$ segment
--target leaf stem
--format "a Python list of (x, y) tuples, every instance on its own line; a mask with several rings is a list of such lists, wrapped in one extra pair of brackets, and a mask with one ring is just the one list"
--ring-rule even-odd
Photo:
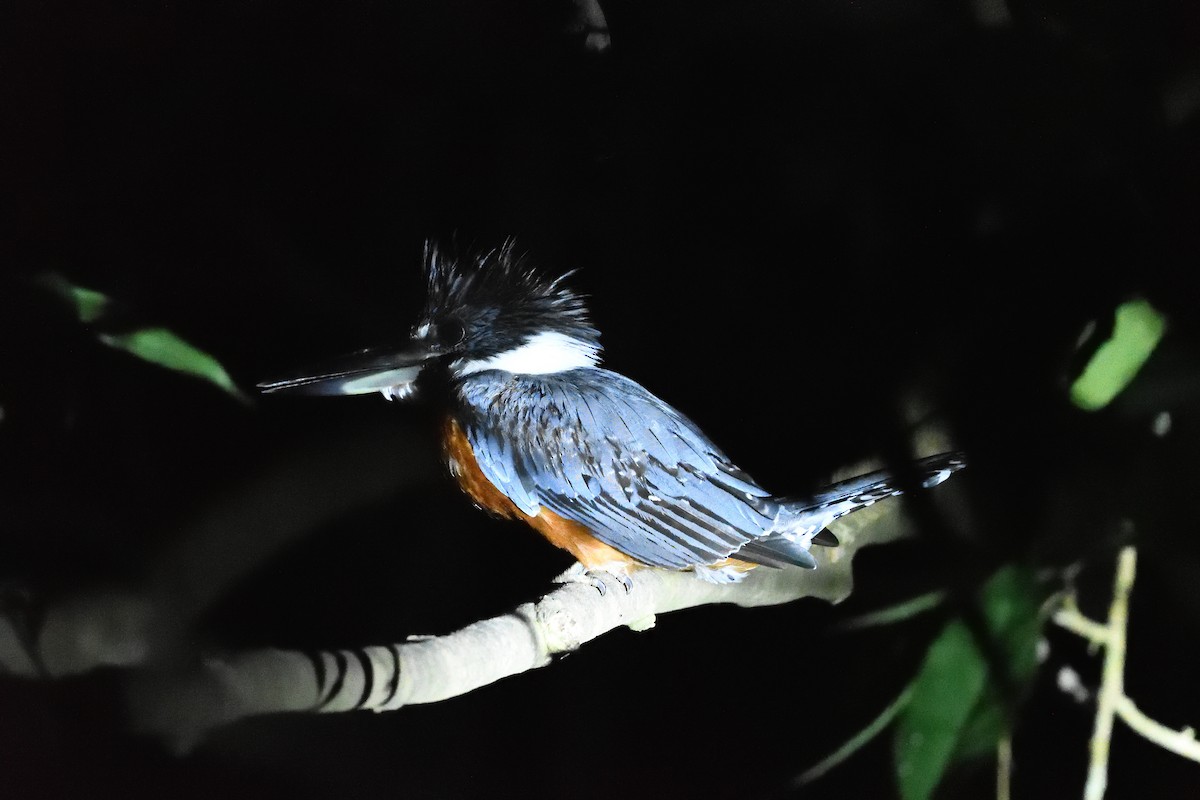
[(895, 604), (847, 619), (835, 626), (839, 631), (850, 631), (892, 624), (906, 620), (937, 607), (944, 602), (948, 594), (947, 590), (934, 590)]
[(836, 750), (798, 776), (793, 781), (793, 786), (797, 787), (815, 780), (843, 762), (887, 728), (898, 714), (910, 701), (914, 686), (910, 683), (892, 703), (887, 706), (877, 717)]

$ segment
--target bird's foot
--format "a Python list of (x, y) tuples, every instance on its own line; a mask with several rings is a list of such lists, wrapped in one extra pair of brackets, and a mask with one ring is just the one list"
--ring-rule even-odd
[(590, 569), (584, 567), (582, 563), (577, 563), (554, 579), (556, 583), (581, 583), (592, 586), (602, 597), (607, 594), (608, 586), (603, 576), (606, 575), (616, 579), (622, 586), (626, 594), (631, 594), (633, 587), (633, 581), (625, 570), (617, 566), (610, 567), (606, 565)]

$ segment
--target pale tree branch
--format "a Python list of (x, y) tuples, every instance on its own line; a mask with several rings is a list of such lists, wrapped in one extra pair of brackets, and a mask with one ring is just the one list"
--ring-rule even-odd
[(1194, 728), (1188, 727), (1176, 731), (1146, 716), (1128, 696), (1122, 695), (1116, 702), (1115, 710), (1118, 717), (1142, 736), (1164, 748), (1186, 758), (1200, 762), (1200, 744), (1196, 741)]
[(1001, 736), (997, 744), (997, 760), (996, 793), (997, 800), (1011, 800), (1012, 748), (1011, 736), (1007, 733)]
[(1064, 598), (1063, 607), (1052, 616), (1055, 623), (1087, 640), (1093, 645), (1106, 648), (1093, 734), (1090, 743), (1090, 761), (1084, 793), (1085, 800), (1102, 800), (1107, 787), (1108, 763), (1114, 719), (1119, 718), (1141, 736), (1183, 757), (1200, 762), (1200, 746), (1191, 727), (1176, 731), (1146, 716), (1125, 693), (1123, 684), (1128, 620), (1128, 605), (1136, 574), (1136, 549), (1126, 546), (1119, 554), (1113, 594), (1106, 625), (1096, 622), (1081, 614), (1071, 597)]
[(132, 717), (141, 729), (164, 737), (178, 748), (186, 750), (216, 726), (254, 715), (279, 712), (391, 711), (406, 705), (434, 702), (461, 695), (504, 678), (547, 665), (555, 655), (571, 652), (598, 636), (622, 626), (640, 630), (653, 626), (656, 615), (715, 603), (730, 603), (745, 607), (769, 606), (811, 596), (837, 603), (852, 591), (851, 559), (859, 546), (887, 542), (903, 534), (906, 527), (892, 513), (859, 530), (837, 529), (842, 544), (836, 549), (818, 549), (818, 569), (756, 570), (738, 585), (715, 585), (687, 573), (648, 569), (635, 572), (629, 592), (616, 579), (602, 575), (606, 588), (603, 594), (588, 583), (567, 582), (535, 602), (522, 604), (507, 614), (474, 623), (453, 633), (391, 644), (341, 650), (306, 652), (263, 648), (206, 660), (186, 673), (141, 673), (131, 684)]
[(1089, 641), (1092, 646), (1097, 647), (1105, 645), (1109, 639), (1109, 631), (1108, 627), (1089, 618), (1081, 613), (1077, 607), (1073, 598), (1067, 597), (1063, 602), (1063, 606), (1053, 614), (1052, 618), (1055, 623)]
[[(307, 652), (262, 648), (198, 659), (187, 657), (191, 621), (236, 578), (344, 506), (393, 491), (398, 483), (411, 483), (418, 470), (410, 460), (353, 436), (332, 440), (329, 454), (314, 458), (293, 458), (212, 507), (176, 547), (163, 553), (144, 589), (92, 590), (59, 600), (34, 614), (0, 614), (0, 671), (44, 678), (80, 673), (103, 665), (127, 669), (131, 718), (136, 726), (187, 749), (217, 726), (254, 715), (281, 712), (382, 711), (454, 697), (504, 678), (546, 665), (550, 660), (618, 627), (648, 629), (659, 614), (716, 603), (755, 607), (814, 597), (837, 602), (852, 589), (851, 561), (859, 547), (889, 542), (912, 533), (901, 501), (882, 502), (840, 520), (831, 527), (842, 543), (837, 548), (815, 548), (818, 570), (758, 568), (738, 585), (713, 585), (690, 574), (647, 569), (635, 572), (631, 590), (611, 579), (603, 596), (589, 583), (568, 582), (502, 616), (483, 620), (446, 635), (348, 649)], [(343, 479), (328, 472), (343, 463), (347, 447), (360, 459), (371, 457), (373, 481), (344, 478), (353, 483), (328, 510), (325, 497), (312, 497), (311, 488)], [(940, 430), (929, 426), (915, 437), (917, 455), (950, 450)], [(831, 477), (833, 481), (879, 467), (874, 463), (851, 466)], [(266, 526), (265, 545), (244, 532)], [(240, 542), (255, 540), (252, 549), (239, 553)]]
[(1107, 787), (1107, 767), (1117, 700), (1124, 694), (1123, 676), (1126, 647), (1126, 635), (1128, 616), (1128, 602), (1136, 570), (1136, 551), (1131, 547), (1125, 547), (1119, 555), (1113, 596), (1109, 612), (1102, 679), (1093, 733), (1090, 744), (1091, 755), (1085, 789), (1085, 800), (1101, 800)]

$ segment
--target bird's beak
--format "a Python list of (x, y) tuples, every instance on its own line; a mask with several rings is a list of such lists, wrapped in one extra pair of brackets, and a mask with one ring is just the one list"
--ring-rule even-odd
[(379, 392), (390, 398), (401, 398), (412, 393), (416, 379), (424, 368), (443, 353), (436, 345), (428, 342), (414, 341), (401, 348), (370, 348), (361, 350), (302, 371), (297, 376), (277, 379), (256, 384), (263, 393), (284, 392), (309, 395), (349, 395)]

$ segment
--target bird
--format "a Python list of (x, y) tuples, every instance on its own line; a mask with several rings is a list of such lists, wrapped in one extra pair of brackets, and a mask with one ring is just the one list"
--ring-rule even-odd
[[(448, 470), (475, 505), (497, 517), (520, 520), (575, 558), (574, 574), (604, 593), (603, 572), (616, 577), (628, 592), (638, 571), (648, 569), (690, 572), (702, 580), (720, 584), (739, 582), (756, 568), (817, 567), (811, 546), (838, 546), (838, 540), (827, 528), (834, 520), (903, 491), (887, 471), (872, 472), (797, 495), (771, 494), (736, 464), (689, 418), (630, 378), (601, 366), (602, 347), (584, 296), (567, 285), (575, 270), (552, 278), (533, 267), (509, 239), (501, 247), (461, 254), (427, 241), (424, 250), (426, 303), (402, 345), (366, 348), (294, 375), (257, 384), (261, 392), (319, 395), (381, 394), (389, 400), (405, 400), (429, 391), (443, 404), (442, 451)], [(931, 489), (965, 466), (964, 454), (949, 451), (914, 462), (910, 471), (920, 486)]]

